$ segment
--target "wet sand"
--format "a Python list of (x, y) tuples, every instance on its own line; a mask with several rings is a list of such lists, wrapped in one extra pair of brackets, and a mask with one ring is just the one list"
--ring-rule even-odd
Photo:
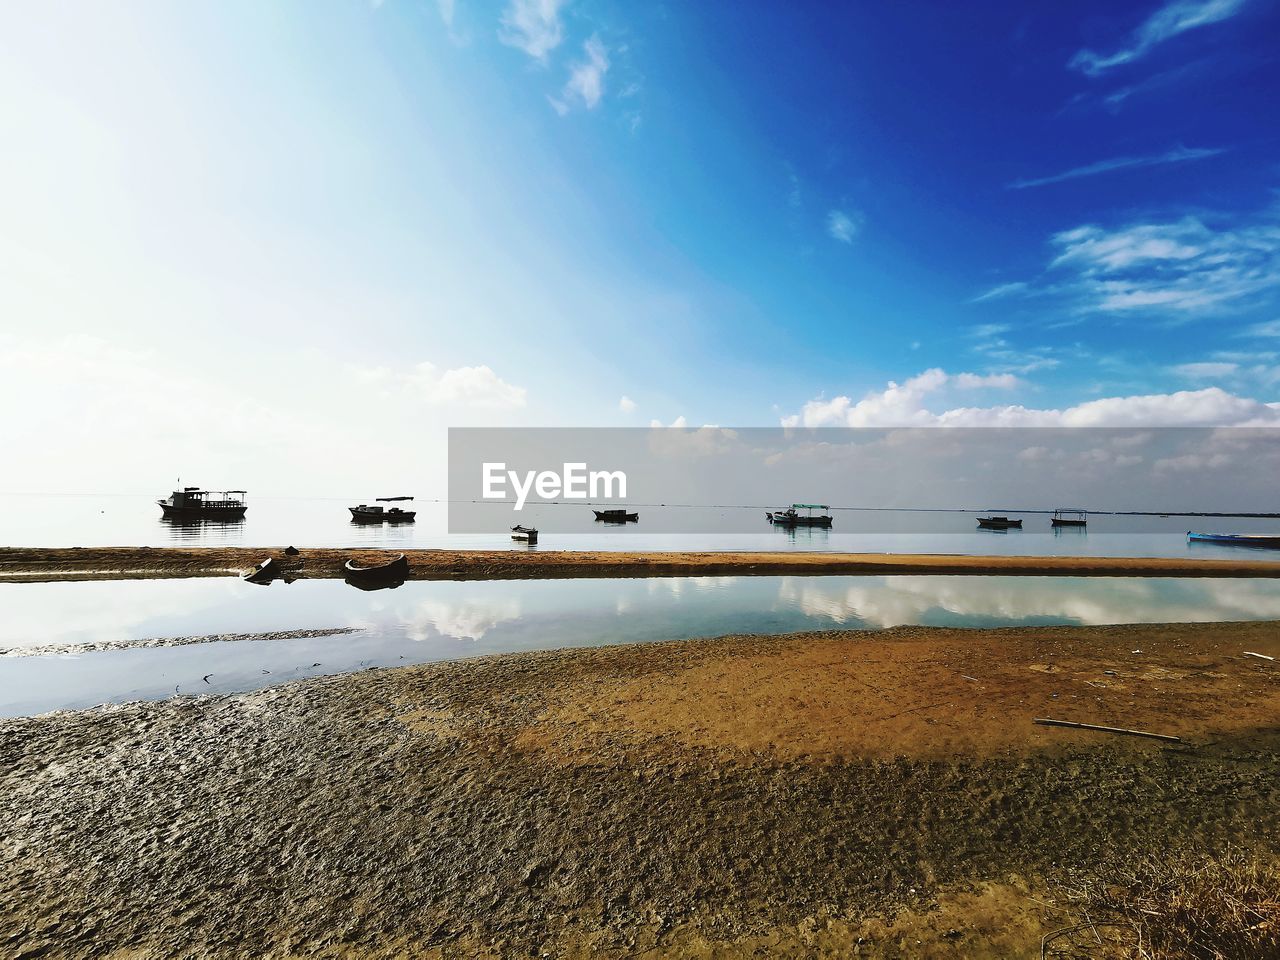
[[(1071, 557), (816, 553), (790, 552), (607, 552), (528, 550), (484, 551), (448, 550), (409, 550), (410, 579), (535, 579), (723, 576), (941, 574), (972, 575), (1218, 577), (1280, 577), (1280, 561), (1248, 557), (1228, 559)], [(0, 581), (33, 581), (227, 576), (245, 574), (267, 557), (275, 558), (294, 576), (302, 578), (341, 578), (346, 560), (372, 564), (393, 557), (395, 552), (360, 549), (308, 548), (295, 557), (285, 556), (284, 548), (222, 547), (194, 548), (106, 547), (98, 548), (0, 548)]]
[[(1280, 657), (1280, 623), (1225, 623), (983, 630), (915, 628), (746, 637), (510, 655), (320, 679), (245, 695), (191, 698), (0, 722), (0, 945), (13, 957), (190, 956), (463, 957), (1029, 956), (1064, 917), (1053, 878), (1158, 851), (1245, 843), (1280, 852), (1280, 662), (1243, 656), (1246, 650)], [(1182, 736), (1179, 745), (1032, 724), (1041, 715)]]

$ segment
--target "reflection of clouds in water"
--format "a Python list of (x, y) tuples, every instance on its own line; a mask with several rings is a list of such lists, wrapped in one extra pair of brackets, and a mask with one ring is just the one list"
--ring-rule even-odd
[[(219, 599), (230, 602), (241, 585), (238, 581), (221, 582), (204, 579), (173, 579), (157, 590), (153, 581), (97, 581), (35, 584), (4, 585), (4, 615), (0, 619), (0, 646), (8, 648), (134, 639), (155, 634), (145, 625), (150, 621), (182, 618), (193, 609), (201, 610), (210, 606), (210, 591), (225, 589)], [(175, 629), (169, 626), (163, 631), (172, 635)]]
[(724, 590), (740, 583), (741, 578), (726, 576), (704, 576), (702, 577), (650, 578), (646, 580), (647, 591), (650, 595), (667, 593), (676, 598), (682, 596), (687, 588), (699, 593), (711, 593)]
[(852, 581), (787, 577), (779, 584), (778, 598), (781, 606), (797, 608), (807, 615), (841, 624), (859, 620), (870, 626), (887, 627), (918, 623), (932, 611), (945, 611), (951, 615), (1024, 621), (1035, 617), (1090, 624), (1155, 622), (1187, 622), (1280, 617), (1280, 587), (1270, 581), (1216, 580), (1154, 580), (1119, 578), (1020, 578), (901, 576)]
[(421, 641), (440, 636), (456, 639), (479, 640), (498, 624), (519, 619), (522, 607), (516, 598), (504, 597), (479, 599), (465, 598), (455, 602), (439, 600), (427, 600), (417, 603), (409, 617), (403, 620), (407, 636), (413, 640)]

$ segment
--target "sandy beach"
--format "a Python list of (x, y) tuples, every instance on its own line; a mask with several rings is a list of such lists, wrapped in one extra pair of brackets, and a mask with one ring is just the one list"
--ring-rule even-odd
[[(1032, 956), (1044, 934), (1074, 921), (1064, 879), (1175, 851), (1213, 852), (1232, 842), (1272, 856), (1280, 851), (1280, 668), (1244, 651), (1280, 656), (1280, 623), (1268, 622), (978, 630), (907, 628), (705, 640), (502, 656), (320, 679), (245, 695), (177, 699), (0, 722), (0, 816), (7, 825), (0, 853), (0, 942), (13, 957), (190, 956), (465, 957)], [(1036, 716), (1139, 729), (1180, 737), (1180, 744), (1036, 725)]]
[[(407, 550), (411, 579), (535, 579), (724, 576), (934, 574), (1031, 576), (1280, 577), (1280, 562), (1252, 557), (1227, 559), (1042, 556), (992, 556), (933, 554), (866, 554), (795, 552), (643, 552)], [(278, 561), (296, 578), (342, 578), (344, 562), (373, 563), (387, 560), (395, 552), (332, 548), (305, 548), (296, 556), (285, 555), (283, 547), (211, 547), (205, 548), (89, 547), (81, 548), (0, 548), (0, 582), (223, 576), (242, 575), (270, 556)]]

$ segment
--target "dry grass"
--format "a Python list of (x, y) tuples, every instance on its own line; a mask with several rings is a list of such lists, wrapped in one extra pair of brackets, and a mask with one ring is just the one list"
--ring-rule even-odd
[(1179, 854), (1115, 867), (1104, 874), (1074, 880), (1063, 888), (1079, 922), (1047, 936), (1042, 947), (1042, 958), (1108, 957), (1159, 960), (1188, 957), (1197, 960), (1242, 960), (1280, 957), (1280, 862), (1273, 857), (1231, 847), (1218, 856)]

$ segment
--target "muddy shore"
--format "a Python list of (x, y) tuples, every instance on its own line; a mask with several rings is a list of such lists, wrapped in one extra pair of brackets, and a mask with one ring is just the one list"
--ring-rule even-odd
[[(1280, 852), (1280, 667), (1242, 652), (1280, 655), (1280, 623), (1224, 623), (982, 630), (910, 628), (719, 639), (502, 656), (320, 679), (250, 694), (186, 699), (0, 721), (0, 950), (15, 957), (198, 956), (452, 957), (1029, 956), (1063, 919), (1053, 877), (1167, 849), (1215, 849), (1229, 841)], [(1178, 745), (1034, 725), (1037, 715), (1182, 736)]]
[[(1280, 562), (1262, 559), (1134, 558), (815, 553), (791, 552), (648, 552), (407, 550), (411, 579), (535, 579), (721, 576), (943, 574), (966, 575), (1216, 577), (1280, 577)], [(341, 578), (346, 560), (372, 564), (395, 554), (363, 549), (305, 548), (296, 556), (285, 556), (284, 548), (226, 547), (189, 548), (90, 547), (82, 548), (0, 548), (0, 582), (226, 576), (245, 574), (268, 556), (276, 559), (298, 578)]]

